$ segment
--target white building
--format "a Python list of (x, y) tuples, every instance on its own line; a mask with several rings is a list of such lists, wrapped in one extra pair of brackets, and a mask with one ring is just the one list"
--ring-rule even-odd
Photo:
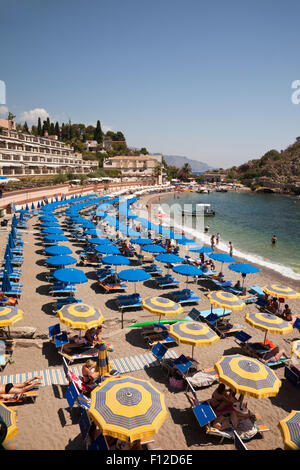
[(121, 171), (123, 177), (133, 177), (137, 178), (146, 177), (154, 177), (156, 172), (155, 168), (162, 165), (162, 155), (140, 155), (138, 156), (119, 156), (111, 157), (107, 159), (103, 162), (103, 168), (107, 170), (117, 170)]
[(98, 162), (91, 160), (83, 160), (82, 155), (76, 152), (69, 146), (57, 140), (57, 136), (48, 136), (42, 137), (33, 135), (2, 127), (0, 130), (0, 175), (15, 175), (19, 176), (34, 175), (41, 175), (65, 173), (72, 173), (79, 174), (90, 173), (98, 168)]

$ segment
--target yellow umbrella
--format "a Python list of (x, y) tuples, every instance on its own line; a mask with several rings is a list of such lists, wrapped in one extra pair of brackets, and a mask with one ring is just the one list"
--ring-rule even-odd
[(216, 291), (212, 292), (207, 296), (211, 304), (216, 306), (219, 307), (223, 307), (224, 309), (228, 308), (234, 310), (240, 310), (244, 308), (246, 304), (237, 296), (228, 292), (220, 291)]
[(16, 424), (17, 416), (16, 412), (15, 412), (0, 402), (0, 417), (5, 424), (6, 426), (6, 436), (1, 444), (5, 444), (16, 435), (18, 430)]
[(127, 376), (120, 378), (108, 378), (98, 387), (91, 392), (91, 402), (88, 414), (94, 420), (101, 430), (104, 435), (109, 435), (122, 440), (132, 442), (139, 439), (151, 438), (159, 429), (167, 417), (168, 413), (166, 407), (163, 394), (158, 391), (150, 382)]
[(10, 306), (6, 306), (8, 307), (0, 307), (0, 327), (3, 327), (7, 326), (9, 332), (9, 327), (16, 322), (22, 319), (23, 317), (23, 311), (20, 309), (16, 307)]
[(297, 292), (293, 289), (287, 286), (283, 286), (278, 284), (268, 284), (263, 287), (264, 292), (274, 297), (288, 299), (295, 299), (300, 298), (300, 293)]
[(285, 447), (292, 450), (300, 450), (300, 411), (292, 410), (290, 414), (280, 421), (278, 425), (282, 433), (284, 441)]
[(300, 340), (299, 340), (292, 342), (292, 352), (294, 355), (295, 353), (297, 357), (300, 358)]
[(245, 317), (246, 322), (255, 328), (265, 331), (265, 335), (264, 342), (265, 344), (266, 337), (268, 332), (276, 334), (287, 334), (293, 331), (293, 326), (288, 322), (275, 315), (267, 313), (261, 312), (256, 312), (254, 313), (247, 313)]
[(182, 314), (184, 310), (181, 305), (169, 299), (162, 297), (149, 297), (142, 300), (142, 304), (144, 308), (152, 313), (159, 315), (159, 323), (161, 316), (169, 316)]
[(219, 377), (219, 380), (227, 385), (236, 392), (257, 398), (264, 398), (274, 396), (278, 394), (281, 383), (272, 369), (258, 360), (237, 354), (237, 355), (222, 356), (220, 360), (214, 365)]
[(104, 317), (99, 309), (82, 303), (76, 303), (63, 306), (57, 313), (61, 322), (72, 328), (77, 329), (87, 329), (101, 325), (104, 320)]
[(192, 358), (195, 345), (196, 346), (201, 346), (210, 345), (221, 339), (210, 327), (202, 322), (187, 321), (183, 321), (172, 325), (170, 324), (169, 335), (173, 337), (180, 342), (186, 344), (192, 345)]

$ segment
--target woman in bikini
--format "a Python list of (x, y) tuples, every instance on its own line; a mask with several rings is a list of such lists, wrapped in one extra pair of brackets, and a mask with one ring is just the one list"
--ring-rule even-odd
[(9, 383), (4, 385), (0, 385), (0, 399), (3, 400), (7, 400), (13, 398), (19, 399), (22, 398), (22, 394), (23, 394), (39, 386), (43, 382), (39, 381), (43, 378), (40, 376), (36, 376), (22, 383)]

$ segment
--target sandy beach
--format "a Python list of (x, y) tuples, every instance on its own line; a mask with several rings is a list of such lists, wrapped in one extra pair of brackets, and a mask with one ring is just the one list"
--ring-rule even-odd
[[(13, 357), (14, 363), (7, 365), (1, 375), (6, 375), (60, 367), (63, 361), (48, 338), (48, 327), (57, 323), (57, 317), (52, 311), (52, 303), (54, 299), (49, 293), (49, 283), (45, 277), (48, 270), (45, 260), (38, 218), (29, 219), (28, 228), (23, 234), (24, 248), (24, 260), (21, 280), (23, 291), (18, 305), (24, 312), (23, 319), (14, 325), (36, 327), (36, 345), (31, 341), (17, 340)], [(69, 409), (67, 401), (64, 397), (67, 387), (54, 385), (41, 387), (35, 403), (26, 403), (17, 407), (18, 423), (18, 433), (14, 440), (20, 450), (79, 450), (84, 448), (78, 423), (80, 412), (78, 408)], [(167, 374), (157, 366), (129, 374), (135, 377), (148, 380), (164, 394), (169, 416), (155, 437), (154, 447), (164, 450), (228, 450), (234, 448), (232, 441), (225, 440), (221, 445), (218, 437), (206, 435), (195, 419), (189, 402), (184, 391), (174, 392), (169, 385)], [(113, 301), (119, 293), (103, 294), (97, 283), (96, 269), (88, 266), (80, 268), (87, 274), (88, 282), (77, 286), (76, 297), (80, 298), (86, 303), (100, 308), (105, 318), (103, 326), (103, 339), (113, 344), (115, 350), (109, 354), (110, 359), (119, 358), (146, 353), (150, 351), (138, 328), (121, 328), (121, 316)], [(299, 408), (299, 397), (292, 384), (284, 378), (284, 367), (276, 368), (276, 374), (283, 382), (277, 397), (259, 399), (245, 397), (249, 409), (261, 416), (260, 422), (268, 427), (269, 431), (265, 433), (263, 439), (255, 438), (246, 443), (249, 450), (272, 450), (284, 446), (278, 424), (291, 410)], [(241, 353), (232, 336), (219, 341), (213, 345), (195, 348), (195, 357), (203, 368), (213, 367), (214, 363), (223, 355)], [(268, 269), (262, 269), (258, 274), (250, 275), (246, 278), (247, 286), (254, 285), (262, 286), (271, 282), (283, 283), (299, 291), (299, 283)], [(243, 325), (254, 341), (263, 341), (264, 333), (246, 323), (244, 319), (246, 313), (256, 311), (255, 304), (249, 304), (241, 311), (232, 311), (231, 320), (235, 323)], [(195, 307), (202, 310), (210, 309), (210, 303), (206, 296), (213, 287), (206, 281), (200, 281), (197, 285), (191, 281), (187, 286), (200, 296), (201, 300)], [(268, 334), (268, 338), (290, 353), (289, 341), (300, 338), (298, 330), (294, 329), (292, 333), (287, 335)], [(151, 279), (137, 285), (137, 291), (144, 297), (168, 293), (172, 289), (159, 291)], [(153, 315), (143, 309), (125, 313), (125, 326), (135, 322), (153, 320)], [(207, 388), (197, 390), (199, 400), (209, 399), (216, 385)], [(0, 230), (1, 257), (3, 258), (9, 228)], [(71, 248), (74, 256), (79, 262), (80, 244), (69, 241), (63, 244)], [(294, 314), (300, 315), (299, 301), (287, 301)], [(224, 267), (224, 277), (235, 281), (241, 277)], [(179, 354), (183, 353), (190, 354), (192, 348), (181, 344), (175, 348)], [(139, 201), (149, 205), (156, 201), (157, 196), (146, 196)], [(187, 316), (193, 306), (185, 306), (183, 317)], [(128, 283), (127, 293), (132, 293), (134, 289), (132, 284)], [(176, 278), (185, 284), (185, 277), (175, 274)], [(158, 263), (165, 272), (166, 268), (162, 263)]]

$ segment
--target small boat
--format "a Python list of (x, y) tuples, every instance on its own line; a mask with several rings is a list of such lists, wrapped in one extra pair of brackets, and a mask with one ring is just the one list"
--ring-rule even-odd
[(211, 205), (209, 204), (197, 204), (195, 209), (191, 210), (193, 211), (187, 210), (183, 210), (184, 215), (188, 215), (195, 216), (200, 215), (204, 213), (204, 216), (215, 216), (215, 211), (211, 209)]

